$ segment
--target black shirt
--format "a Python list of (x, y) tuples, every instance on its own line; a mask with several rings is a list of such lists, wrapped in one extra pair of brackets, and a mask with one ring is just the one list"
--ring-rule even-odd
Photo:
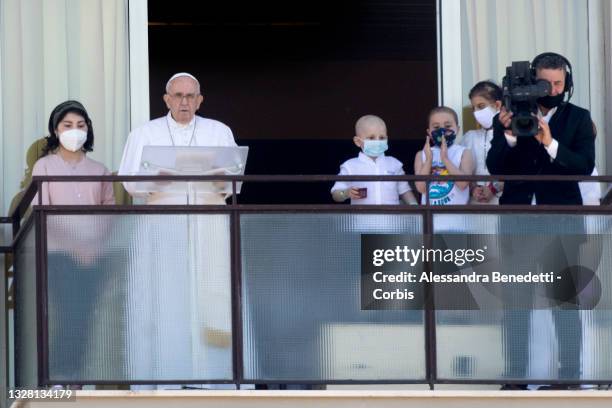
[[(489, 172), (494, 175), (590, 175), (593, 171), (595, 159), (594, 132), (590, 112), (570, 103), (559, 106), (549, 122), (552, 137), (559, 143), (557, 157), (551, 163), (551, 158), (545, 148), (533, 137), (518, 137), (516, 147), (510, 147), (504, 135), (505, 129), (496, 116), (494, 120), (494, 134), (486, 160)], [(528, 182), (518, 181), (506, 181), (499, 204), (531, 204), (534, 193), (538, 204), (551, 204), (582, 205), (582, 200), (577, 181), (565, 181), (559, 182), (537, 181)]]

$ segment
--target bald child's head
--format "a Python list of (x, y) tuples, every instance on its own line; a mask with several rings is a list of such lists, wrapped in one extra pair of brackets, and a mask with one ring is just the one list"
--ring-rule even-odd
[(375, 132), (376, 133), (382, 133), (386, 136), (387, 131), (385, 122), (379, 117), (374, 115), (365, 115), (358, 119), (355, 125), (355, 133), (357, 137), (361, 137), (369, 133)]
[[(388, 139), (386, 126), (384, 121), (380, 117), (373, 115), (365, 115), (357, 120), (355, 127), (355, 135), (353, 139), (355, 145), (364, 151), (369, 157), (374, 157), (378, 155), (369, 154), (364, 149), (366, 141), (386, 141)], [(386, 150), (385, 146), (384, 150)]]

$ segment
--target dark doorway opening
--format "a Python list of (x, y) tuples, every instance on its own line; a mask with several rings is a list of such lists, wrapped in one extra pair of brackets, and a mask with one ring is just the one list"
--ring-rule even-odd
[[(377, 114), (386, 121), (390, 140), (389, 154), (401, 160), (407, 173), (411, 173), (414, 154), (422, 145), (427, 114), (437, 101), (436, 27), (436, 0), (376, 0), (330, 1), (313, 0), (240, 2), (179, 1), (148, 0), (151, 116), (156, 118), (167, 113), (162, 98), (166, 81), (174, 72), (187, 71), (199, 78), (206, 99), (198, 114), (222, 121), (232, 128), (238, 144), (250, 146), (248, 174), (337, 174), (340, 164), (359, 152), (352, 142), (355, 121), (364, 114)], [(244, 186), (241, 202), (330, 202), (329, 185), (298, 186)]]

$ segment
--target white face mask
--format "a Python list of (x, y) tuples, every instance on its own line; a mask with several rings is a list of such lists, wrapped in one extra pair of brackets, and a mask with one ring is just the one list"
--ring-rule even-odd
[(62, 146), (66, 149), (72, 152), (75, 152), (81, 149), (87, 139), (87, 132), (80, 129), (72, 129), (63, 132), (59, 136), (59, 140)]
[(493, 121), (494, 116), (498, 113), (493, 107), (489, 106), (480, 110), (474, 111), (474, 116), (477, 122), (485, 129), (489, 129), (492, 127)]

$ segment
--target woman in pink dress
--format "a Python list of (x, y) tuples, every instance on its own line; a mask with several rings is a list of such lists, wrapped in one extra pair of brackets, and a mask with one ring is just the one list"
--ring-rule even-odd
[[(47, 213), (47, 275), (49, 347), (49, 379), (67, 384), (87, 379), (88, 363), (93, 361), (91, 357), (99, 347), (96, 343), (96, 323), (107, 308), (103, 303), (109, 288), (116, 286), (114, 270), (119, 270), (121, 256), (109, 254), (107, 249), (111, 238), (111, 216), (82, 212), (72, 215)], [(87, 153), (93, 150), (94, 134), (91, 120), (84, 106), (79, 102), (70, 100), (60, 104), (50, 114), (45, 155), (35, 163), (32, 176), (52, 175), (91, 176), (110, 175), (109, 170), (102, 164), (88, 157)], [(112, 182), (44, 182), (40, 192), (43, 205), (111, 205), (115, 203)], [(33, 201), (34, 206), (39, 203), (38, 194)]]

